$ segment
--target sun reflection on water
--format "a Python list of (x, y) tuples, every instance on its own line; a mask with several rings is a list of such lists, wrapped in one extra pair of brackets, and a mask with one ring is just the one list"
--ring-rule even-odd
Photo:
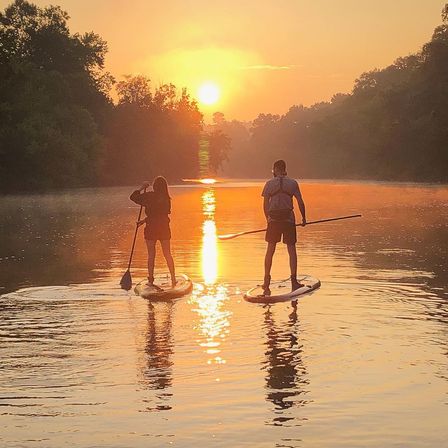
[(202, 248), (202, 272), (204, 281), (206, 285), (212, 285), (216, 282), (218, 271), (218, 257), (217, 246), (216, 225), (214, 217), (216, 207), (214, 191), (211, 189), (204, 192), (202, 196), (203, 212), (205, 219), (202, 227), (203, 231)]
[(217, 283), (219, 263), (219, 259), (215, 218), (216, 200), (214, 189), (210, 188), (202, 194), (202, 207), (204, 218), (202, 229), (203, 230), (201, 260), (203, 284), (196, 284), (191, 300), (200, 319), (196, 327), (199, 333), (198, 343), (210, 357), (207, 361), (210, 364), (225, 364), (226, 360), (220, 356), (222, 343), (229, 332), (231, 312), (224, 307), (228, 299), (227, 288), (223, 285)]
[(204, 178), (199, 181), (203, 184), (207, 184), (209, 185), (214, 184), (218, 181), (216, 179), (212, 178)]

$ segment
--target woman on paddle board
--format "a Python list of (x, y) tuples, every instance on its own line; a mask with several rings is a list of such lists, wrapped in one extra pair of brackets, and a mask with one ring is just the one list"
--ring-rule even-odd
[(164, 177), (159, 176), (154, 179), (152, 186), (152, 191), (144, 191), (151, 186), (150, 182), (144, 182), (140, 188), (131, 194), (130, 199), (137, 204), (145, 207), (146, 218), (141, 223), (146, 223), (144, 235), (148, 253), (148, 286), (154, 286), (154, 267), (156, 251), (156, 244), (159, 240), (170, 273), (172, 286), (176, 286), (175, 268), (170, 246), (171, 233), (170, 228), (170, 219), (168, 215), (171, 213), (171, 199), (169, 195), (167, 182)]

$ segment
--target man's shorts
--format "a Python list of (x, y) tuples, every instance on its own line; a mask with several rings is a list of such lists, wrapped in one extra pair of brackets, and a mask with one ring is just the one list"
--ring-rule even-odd
[(297, 243), (297, 238), (296, 227), (294, 223), (286, 221), (270, 221), (268, 224), (265, 241), (269, 243), (276, 243), (280, 242), (283, 236), (283, 243), (289, 245)]

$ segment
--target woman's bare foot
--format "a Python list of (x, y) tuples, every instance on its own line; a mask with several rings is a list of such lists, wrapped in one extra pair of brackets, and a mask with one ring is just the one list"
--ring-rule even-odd
[(145, 285), (156, 290), (156, 292), (162, 292), (163, 290), (163, 288), (159, 287), (160, 286), (153, 284), (155, 283), (148, 283)]

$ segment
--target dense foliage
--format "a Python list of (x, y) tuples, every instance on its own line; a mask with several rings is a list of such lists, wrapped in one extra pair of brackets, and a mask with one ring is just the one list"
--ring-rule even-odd
[(196, 175), (199, 167), (198, 149), (202, 123), (202, 116), (195, 103), (184, 90), (178, 95), (175, 86), (171, 84), (161, 86), (152, 91), (149, 79), (142, 76), (128, 77), (117, 84), (118, 104), (113, 110), (108, 124), (105, 163), (103, 169), (103, 181), (108, 184), (131, 184), (143, 179), (149, 179), (156, 175), (162, 175), (175, 180)]
[(15, 0), (0, 16), (0, 191), (9, 191), (101, 184), (122, 184), (137, 183), (156, 174), (165, 174), (170, 180), (198, 174), (198, 146), (202, 123), (202, 116), (195, 103), (185, 91), (178, 93), (173, 85), (163, 85), (152, 91), (148, 79), (141, 77), (129, 77), (117, 84), (118, 104), (114, 105), (109, 96), (114, 80), (103, 68), (108, 45), (95, 33), (71, 34), (68, 28), (68, 14), (56, 6), (40, 8), (24, 0)]
[(58, 7), (51, 6), (41, 9), (23, 0), (17, 0), (0, 15), (0, 189), (7, 190), (41, 187), (50, 187), (91, 183), (96, 177), (97, 163), (102, 149), (100, 129), (109, 101), (107, 95), (112, 79), (103, 69), (106, 44), (100, 37), (92, 33), (71, 35), (67, 26), (68, 15)]
[(224, 174), (236, 177), (265, 177), (274, 159), (281, 158), (288, 160), (291, 173), (299, 177), (351, 178), (424, 181), (448, 181), (448, 4), (442, 11), (443, 24), (436, 28), (430, 42), (424, 45), (419, 53), (398, 59), (390, 66), (382, 70), (376, 70), (362, 74), (356, 81), (352, 93), (335, 95), (329, 103), (319, 103), (310, 107), (294, 106), (283, 116), (262, 114), (249, 125), (225, 121), (222, 116), (217, 116), (215, 126), (232, 136), (232, 150), (229, 163), (224, 166)]

